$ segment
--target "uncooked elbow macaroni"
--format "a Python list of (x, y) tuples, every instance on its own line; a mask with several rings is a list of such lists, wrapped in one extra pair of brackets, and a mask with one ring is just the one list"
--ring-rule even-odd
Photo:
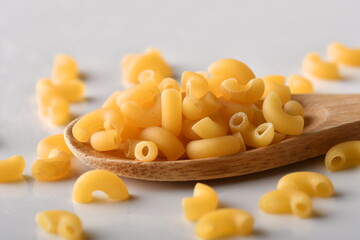
[(306, 94), (313, 93), (314, 91), (313, 85), (307, 78), (297, 75), (292, 75), (288, 77), (289, 81), (289, 85), (290, 91), (292, 94)]
[(193, 197), (182, 198), (182, 206), (185, 214), (185, 218), (190, 221), (195, 221), (204, 215), (216, 209), (218, 205), (218, 198), (217, 194), (214, 189), (207, 185), (202, 183), (197, 183), (194, 188)]
[(164, 78), (161, 82), (158, 87), (160, 92), (162, 92), (167, 89), (175, 89), (180, 91), (180, 86), (179, 84), (175, 79), (171, 78)]
[(218, 104), (217, 98), (213, 94), (209, 92), (200, 99), (197, 98), (191, 95), (186, 96), (183, 100), (182, 107), (184, 116), (188, 119), (193, 120), (198, 120), (202, 118), (206, 117), (215, 112), (222, 106), (219, 102)]
[(25, 162), (24, 158), (20, 155), (16, 155), (9, 158), (2, 160), (0, 160), (0, 182), (8, 182), (20, 180), (25, 168)]
[(354, 167), (360, 165), (360, 141), (349, 141), (341, 143), (340, 143), (334, 146), (327, 151), (325, 158), (325, 165), (328, 170), (333, 171), (337, 171)]
[(305, 112), (303, 107), (299, 102), (294, 100), (289, 100), (291, 101), (286, 102), (283, 107), (284, 112), (291, 115), (298, 115), (304, 117)]
[(142, 105), (146, 104), (153, 103), (155, 98), (158, 94), (159, 93), (159, 89), (156, 83), (152, 81), (146, 81), (136, 85), (133, 87), (120, 92), (116, 97), (116, 103), (119, 108), (123, 103), (130, 101), (134, 101), (139, 104)]
[(164, 78), (163, 76), (150, 69), (149, 69), (142, 72), (138, 75), (138, 79), (139, 83), (141, 83), (147, 81), (152, 81), (158, 85), (159, 85)]
[(145, 161), (147, 162), (152, 161), (156, 159), (158, 155), (158, 148), (156, 144), (154, 142), (150, 141), (146, 141), (135, 139), (133, 139), (129, 138), (126, 142), (124, 148), (125, 156), (128, 158), (136, 159), (141, 161)]
[(270, 75), (262, 78), (264, 82), (265, 86), (263, 97), (264, 99), (271, 92), (276, 92), (278, 95), (281, 101), (282, 105), (284, 104), (291, 99), (291, 95), (289, 87), (285, 85), (285, 80), (286, 80), (285, 76), (279, 75)]
[(175, 89), (166, 89), (168, 90), (164, 90), (161, 94), (161, 124), (162, 128), (166, 129), (173, 133), (176, 137), (177, 136), (181, 133), (182, 123), (182, 99), (180, 91), (179, 91)]
[(360, 48), (355, 48), (351, 49), (340, 43), (334, 42), (335, 43), (331, 43), (328, 47), (328, 57), (334, 62), (346, 65), (358, 67), (360, 66)]
[(64, 138), (64, 134), (57, 134), (53, 135), (46, 137), (39, 142), (37, 146), (37, 154), (39, 158), (48, 158), (49, 155), (52, 150), (56, 148), (67, 153), (68, 154), (72, 155), (72, 153), (66, 144)]
[(89, 171), (81, 175), (76, 181), (74, 185), (72, 194), (74, 202), (83, 203), (89, 203), (93, 201), (93, 197), (92, 195), (94, 191), (101, 191), (105, 193), (111, 200), (115, 201), (119, 201), (128, 200), (129, 196), (128, 190), (124, 182), (115, 174), (105, 170), (100, 170), (98, 169)]
[(333, 62), (327, 62), (323, 61), (317, 53), (308, 53), (310, 54), (306, 55), (303, 61), (303, 70), (307, 73), (309, 73), (314, 76), (318, 78), (329, 79), (338, 79), (341, 77), (340, 76), (337, 64)]
[(223, 97), (229, 101), (233, 101), (239, 103), (251, 104), (259, 100), (262, 96), (264, 92), (264, 83), (262, 79), (260, 78), (256, 78), (251, 80), (245, 85), (241, 84), (236, 78), (230, 78), (223, 81), (220, 86), (221, 92)]
[(244, 235), (242, 236), (250, 235), (253, 231), (254, 220), (253, 216), (249, 213), (243, 210), (232, 208), (224, 208), (222, 209), (218, 209), (210, 212), (201, 217), (197, 223), (195, 228), (195, 232), (198, 237), (204, 239), (214, 239), (227, 237), (239, 235)]
[(228, 122), (225, 116), (223, 115), (219, 112), (217, 112), (196, 122), (192, 127), (193, 132), (198, 136), (202, 138), (209, 138), (223, 136), (227, 134), (228, 130)]
[(65, 54), (58, 54), (55, 58), (53, 66), (52, 80), (53, 79), (55, 83), (60, 84), (68, 82), (78, 78), (78, 69), (76, 61), (71, 57)]
[(51, 233), (56, 234), (66, 239), (71, 240), (82, 240), (83, 230), (81, 220), (74, 214), (70, 212), (61, 210), (47, 210), (49, 211), (44, 211), (37, 213), (35, 219), (38, 226), (45, 231)]
[(121, 140), (118, 133), (115, 129), (112, 129), (108, 130), (98, 131), (92, 134), (90, 139), (90, 143), (93, 148), (98, 151), (108, 151), (113, 150), (118, 148), (121, 141)]

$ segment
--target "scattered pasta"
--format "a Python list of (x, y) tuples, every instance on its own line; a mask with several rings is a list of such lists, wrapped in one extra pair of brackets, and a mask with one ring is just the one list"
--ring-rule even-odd
[(328, 57), (333, 61), (337, 63), (338, 63), (351, 66), (358, 67), (360, 66), (360, 48), (355, 48), (351, 49), (340, 43), (334, 42), (335, 43), (331, 43), (328, 47)]
[(7, 182), (16, 181), (22, 178), (22, 172), (23, 174), (25, 167), (25, 162), (24, 158), (20, 155), (16, 155), (9, 158), (2, 160), (0, 160), (0, 182)]
[(323, 61), (317, 53), (308, 53), (310, 54), (306, 55), (303, 61), (303, 69), (305, 72), (310, 74), (318, 78), (329, 79), (338, 79), (341, 77), (340, 76), (337, 64), (333, 62), (327, 62)]
[(337, 171), (341, 170), (355, 167), (359, 165), (360, 165), (360, 141), (348, 141), (336, 145), (329, 149), (325, 157), (325, 165), (328, 170), (333, 171)]

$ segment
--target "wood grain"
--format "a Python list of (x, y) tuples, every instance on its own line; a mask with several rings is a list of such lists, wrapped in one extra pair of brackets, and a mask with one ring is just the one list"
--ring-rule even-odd
[(243, 175), (262, 171), (290, 164), (321, 155), (327, 152), (332, 146), (341, 142), (353, 140), (360, 140), (360, 94), (343, 94), (339, 95), (294, 95), (292, 99), (297, 100), (304, 106), (305, 112), (305, 129), (301, 136), (292, 137), (276, 144), (225, 157), (188, 160), (190, 159), (171, 161), (159, 160), (152, 162), (143, 162), (127, 159), (121, 151), (98, 152), (92, 149), (90, 145), (78, 142), (74, 138), (72, 134), (72, 128), (77, 120), (75, 120), (66, 127), (65, 132), (65, 140), (71, 150), (80, 161), (93, 168), (108, 170), (122, 176), (139, 179), (157, 181), (186, 181), (216, 179)]

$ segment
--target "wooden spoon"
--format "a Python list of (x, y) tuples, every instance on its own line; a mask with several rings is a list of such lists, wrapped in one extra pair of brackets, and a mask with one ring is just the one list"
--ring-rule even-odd
[(201, 159), (190, 159), (171, 161), (160, 160), (151, 162), (143, 162), (126, 158), (121, 150), (114, 151), (102, 152), (95, 151), (89, 144), (81, 143), (75, 140), (72, 134), (72, 128), (78, 119), (75, 120), (68, 125), (65, 130), (65, 140), (70, 149), (79, 160), (92, 168), (105, 169), (122, 176), (139, 179), (157, 181), (186, 181), (216, 179), (243, 175), (262, 171), (290, 164), (321, 155), (327, 152), (332, 146), (341, 142), (353, 140), (360, 140), (360, 94), (352, 94), (348, 95), (343, 94), (339, 95), (294, 95), (292, 99), (299, 101), (304, 107), (305, 111), (305, 126), (303, 134), (299, 136), (291, 137), (279, 143), (229, 156)]

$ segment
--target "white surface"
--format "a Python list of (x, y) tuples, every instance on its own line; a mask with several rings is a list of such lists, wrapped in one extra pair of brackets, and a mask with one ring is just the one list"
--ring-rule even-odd
[[(194, 225), (183, 218), (180, 199), (191, 195), (195, 183), (161, 183), (124, 179), (132, 196), (130, 202), (112, 203), (105, 201), (84, 205), (73, 203), (71, 199), (72, 186), (77, 176), (88, 168), (76, 162), (73, 171), (73, 178), (58, 182), (36, 182), (30, 176), (30, 166), (36, 159), (36, 146), (39, 140), (48, 135), (61, 132), (63, 128), (48, 126), (38, 118), (34, 90), (35, 82), (40, 78), (49, 76), (54, 55), (60, 52), (68, 53), (77, 59), (81, 69), (86, 75), (88, 101), (72, 106), (72, 113), (79, 115), (99, 107), (108, 94), (122, 87), (120, 81), (119, 61), (125, 53), (140, 52), (149, 45), (159, 47), (178, 75), (185, 70), (204, 70), (212, 61), (227, 57), (236, 58), (248, 64), (258, 76), (300, 73), (302, 57), (310, 51), (316, 51), (324, 56), (327, 44), (336, 40), (351, 46), (360, 46), (360, 32), (359, 1), (221, 1), (148, 1), (91, 1), (87, 0), (37, 1), (0, 1), (0, 160), (20, 153), (27, 159), (26, 181), (0, 185), (0, 239), (58, 239), (36, 228), (34, 216), (39, 211), (50, 209), (62, 209), (74, 212), (82, 219), (86, 235), (91, 239), (138, 239), (161, 240), (194, 239)], [(325, 170), (322, 157), (283, 168), (246, 176), (206, 182), (218, 192), (222, 207), (237, 207), (248, 211), (255, 216), (255, 235), (242, 239), (360, 239), (360, 168), (331, 174)], [(336, 188), (336, 196), (331, 199), (314, 199), (315, 218), (305, 220), (290, 216), (267, 215), (258, 210), (257, 203), (260, 196), (275, 187), (278, 179), (286, 173), (302, 170), (318, 171), (330, 177)], [(317, 93), (360, 93), (360, 69), (348, 69), (341, 71), (349, 77), (340, 83), (313, 79)]]

